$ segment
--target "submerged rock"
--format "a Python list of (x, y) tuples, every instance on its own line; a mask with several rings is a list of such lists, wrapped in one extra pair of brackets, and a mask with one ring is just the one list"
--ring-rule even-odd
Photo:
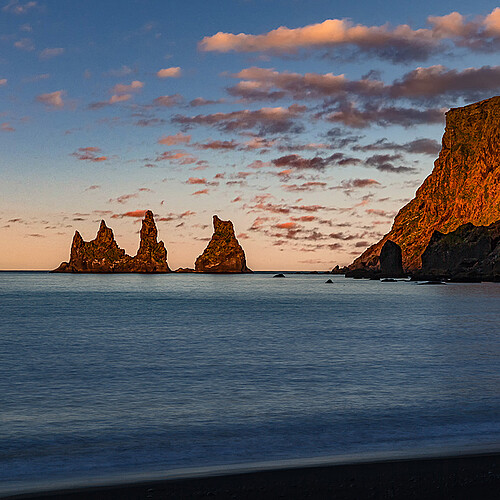
[(163, 241), (157, 242), (157, 231), (152, 211), (147, 210), (142, 222), (140, 246), (136, 256), (132, 257), (128, 255), (117, 244), (114, 238), (113, 231), (107, 227), (103, 219), (95, 239), (87, 242), (83, 240), (79, 232), (75, 232), (71, 249), (69, 262), (63, 262), (54, 272), (89, 273), (163, 273), (170, 272), (167, 262), (167, 254)]
[(247, 267), (246, 262), (245, 254), (235, 235), (233, 225), (231, 221), (223, 221), (214, 214), (213, 218), (214, 232), (210, 241), (203, 253), (196, 259), (195, 266), (196, 272), (213, 273), (251, 273), (252, 271)]

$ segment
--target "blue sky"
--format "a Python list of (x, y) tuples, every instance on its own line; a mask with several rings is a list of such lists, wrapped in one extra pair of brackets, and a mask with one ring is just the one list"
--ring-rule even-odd
[(119, 245), (135, 255), (141, 213), (148, 208), (156, 213), (160, 235), (167, 245), (169, 265), (190, 267), (211, 236), (211, 215), (233, 220), (251, 267), (258, 269), (328, 269), (337, 264), (346, 264), (389, 230), (393, 217), (428, 174), (438, 153), (446, 110), (500, 93), (500, 12), (494, 2), (339, 2), (291, 0), (163, 2), (154, 0), (103, 2), (1, 0), (0, 5), (0, 126), (2, 190), (0, 201), (0, 269), (48, 269), (67, 259), (72, 236), (77, 228), (87, 240), (93, 238), (102, 217), (114, 229)]

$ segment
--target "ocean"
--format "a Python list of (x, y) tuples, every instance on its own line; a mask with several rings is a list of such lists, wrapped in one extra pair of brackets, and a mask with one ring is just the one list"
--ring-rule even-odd
[(408, 282), (387, 283), (322, 275), (287, 274), (285, 279), (273, 279), (273, 274), (233, 275), (170, 274), (166, 275), (85, 275), (30, 272), (1, 272), (0, 277), (0, 493), (40, 483), (153, 473), (193, 468), (374, 453), (412, 452), (424, 449), (500, 448), (500, 283), (423, 286)]

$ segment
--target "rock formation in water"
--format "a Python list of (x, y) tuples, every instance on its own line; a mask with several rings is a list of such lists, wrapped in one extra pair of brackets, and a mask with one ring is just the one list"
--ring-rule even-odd
[(145, 214), (140, 233), (140, 245), (136, 256), (132, 258), (129, 268), (126, 272), (162, 273), (170, 272), (167, 262), (167, 252), (163, 242), (157, 240), (157, 230), (152, 212), (148, 210)]
[(488, 226), (475, 226), (470, 223), (465, 224), (450, 233), (444, 234), (438, 231), (434, 232), (427, 247), (422, 255), (422, 269), (416, 273), (416, 279), (449, 279), (453, 281), (500, 281), (500, 220)]
[(253, 272), (246, 266), (246, 261), (245, 254), (235, 235), (233, 225), (231, 221), (222, 221), (215, 214), (213, 218), (214, 232), (210, 242), (202, 254), (196, 259), (195, 266), (196, 272), (215, 273), (246, 273)]
[(415, 270), (421, 268), (421, 257), (435, 230), (445, 233), (453, 231), (463, 224), (470, 222), (476, 226), (489, 225), (500, 219), (500, 95), (468, 106), (452, 109), (446, 115), (446, 127), (442, 142), (442, 148), (433, 170), (416, 193), (415, 198), (399, 211), (390, 232), (379, 242), (368, 249), (349, 266), (350, 270), (359, 269), (380, 269), (379, 257), (382, 247), (387, 240), (392, 240), (402, 248), (403, 265), (406, 270)]
[(402, 261), (402, 251), (399, 245), (390, 240), (387, 240), (382, 247), (379, 258), (380, 262), (380, 272), (382, 277), (387, 278), (395, 278), (404, 276)]
[(76, 230), (72, 244), (69, 262), (64, 262), (53, 272), (94, 273), (163, 273), (170, 272), (167, 262), (167, 254), (163, 241), (157, 242), (157, 231), (152, 212), (148, 210), (145, 214), (140, 234), (140, 245), (136, 257), (128, 256), (117, 244), (112, 231), (102, 219), (99, 230), (94, 240), (86, 242)]
[(379, 264), (377, 268), (366, 268), (348, 269), (345, 273), (345, 277), (360, 278), (369, 278), (373, 279), (388, 278), (401, 278), (407, 276), (404, 272), (402, 262), (402, 254), (401, 247), (397, 244), (390, 240), (387, 240), (382, 247), (379, 257)]

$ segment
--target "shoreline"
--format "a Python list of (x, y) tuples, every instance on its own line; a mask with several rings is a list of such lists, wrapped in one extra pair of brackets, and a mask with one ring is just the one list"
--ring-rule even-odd
[(0, 493), (0, 498), (7, 500), (25, 500), (48, 499), (68, 500), (166, 499), (211, 497), (220, 499), (241, 498), (245, 499), (304, 498), (340, 498), (344, 499), (381, 498), (469, 499), (473, 498), (490, 499), (497, 498), (500, 487), (500, 452), (497, 445), (494, 450), (453, 452), (449, 450), (417, 453), (378, 453), (254, 463), (239, 465), (183, 469), (152, 474), (141, 474), (94, 479), (67, 481), (56, 481), (43, 485), (7, 490)]

